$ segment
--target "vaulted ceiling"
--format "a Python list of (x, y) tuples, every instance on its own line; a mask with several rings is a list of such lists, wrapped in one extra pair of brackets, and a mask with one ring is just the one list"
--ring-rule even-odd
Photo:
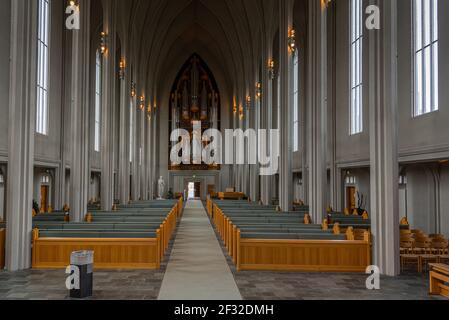
[(171, 73), (166, 71), (172, 69), (179, 70), (187, 58), (194, 52), (199, 53), (212, 68), (213, 72), (223, 79), (230, 91), (248, 86), (252, 77), (259, 68), (261, 48), (266, 34), (274, 34), (277, 27), (277, 0), (178, 0), (174, 1), (160, 0), (133, 0), (131, 1), (119, 1), (119, 18), (125, 33), (129, 35), (130, 40), (127, 45), (132, 53), (132, 58), (139, 67), (139, 81), (146, 83), (154, 90), (168, 81), (173, 81)]

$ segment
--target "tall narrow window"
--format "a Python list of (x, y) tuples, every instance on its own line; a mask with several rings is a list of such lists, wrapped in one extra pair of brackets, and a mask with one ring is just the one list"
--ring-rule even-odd
[(414, 117), (418, 116), (438, 110), (439, 106), (438, 60), (438, 0), (414, 0), (414, 88)]
[(37, 87), (36, 120), (36, 132), (43, 135), (48, 135), (48, 104), (49, 70), (49, 45), (50, 23), (50, 7), (49, 0), (38, 0), (38, 20), (37, 53)]
[(101, 126), (101, 94), (102, 80), (101, 82), (102, 74), (102, 59), (101, 54), (98, 49), (96, 53), (95, 82), (95, 116), (94, 149), (96, 152), (100, 152)]
[(297, 51), (293, 59), (293, 78), (294, 76), (293, 85), (293, 151), (295, 152), (299, 151), (299, 54)]
[(363, 132), (363, 21), (362, 0), (351, 0), (351, 77), (351, 94), (350, 117), (350, 134), (354, 135)]

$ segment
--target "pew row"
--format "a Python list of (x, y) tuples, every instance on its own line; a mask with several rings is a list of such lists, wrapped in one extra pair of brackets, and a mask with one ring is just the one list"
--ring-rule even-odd
[(354, 229), (349, 226), (343, 235), (337, 222), (332, 229), (323, 229), (321, 225), (306, 224), (302, 219), (308, 215), (289, 214), (273, 212), (271, 216), (267, 214), (247, 213), (242, 212), (238, 214), (231, 210), (229, 216), (226, 211), (218, 206), (212, 200), (208, 199), (207, 206), (212, 221), (238, 271), (249, 270), (278, 271), (331, 272), (365, 272), (367, 266), (371, 265), (371, 236), (368, 231), (364, 231), (362, 240), (355, 240)]
[[(70, 255), (73, 251), (84, 250), (94, 250), (94, 268), (99, 269), (159, 269), (162, 260), (169, 246), (169, 242), (176, 228), (179, 214), (178, 210), (182, 203), (181, 198), (172, 208), (168, 214), (158, 226), (151, 222), (125, 223), (104, 223), (66, 224), (59, 228), (54, 228), (51, 224), (41, 226), (41, 229), (35, 228), (33, 234), (32, 267), (36, 269), (49, 269), (66, 268), (70, 260)], [(121, 215), (120, 210), (115, 215)]]
[(218, 192), (218, 197), (220, 200), (229, 199), (241, 200), (245, 198), (245, 194), (240, 192)]
[(32, 269), (49, 269), (66, 268), (70, 262), (70, 256), (73, 251), (84, 250), (93, 250), (95, 254), (94, 259), (94, 265), (96, 269), (156, 269), (160, 268), (160, 258), (161, 260), (160, 247), (161, 239), (159, 230), (156, 238), (144, 238), (140, 239), (122, 238), (43, 238), (39, 237), (39, 233), (36, 228), (33, 234)]

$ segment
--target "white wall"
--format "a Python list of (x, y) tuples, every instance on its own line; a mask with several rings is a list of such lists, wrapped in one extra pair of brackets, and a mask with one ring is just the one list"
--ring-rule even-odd
[(89, 189), (89, 200), (94, 200), (99, 201), (100, 199), (100, 175), (97, 173), (95, 173), (91, 175), (91, 177)]
[(407, 169), (407, 211), (409, 223), (413, 229), (420, 229), (427, 233), (436, 233), (436, 229), (435, 194), (435, 188), (434, 179), (430, 170), (426, 166), (416, 165)]
[(400, 154), (402, 157), (411, 156), (417, 156), (422, 159), (436, 156), (431, 153), (437, 153), (445, 151), (449, 151), (449, 128), (447, 125), (449, 118), (449, 90), (444, 89), (449, 81), (449, 60), (446, 58), (449, 54), (449, 38), (446, 31), (449, 30), (449, 20), (446, 18), (449, 11), (449, 1), (439, 1), (439, 78), (440, 88), (439, 103), (440, 101), (439, 111), (416, 118), (412, 118), (413, 102), (413, 82), (412, 73), (413, 69), (412, 40), (412, 23), (411, 19), (412, 1), (408, 0), (399, 0), (400, 9), (399, 14), (398, 30), (399, 34), (398, 55), (399, 80), (398, 84), (399, 102), (399, 144)]
[(0, 70), (3, 72), (0, 72), (0, 150), (0, 159), (6, 157), (8, 147), (9, 99), (10, 61), (10, 49), (11, 5), (11, 0), (0, 0), (0, 5), (2, 9), (0, 12), (0, 43), (2, 44), (0, 48)]
[(441, 170), (440, 185), (440, 232), (449, 238), (449, 167), (445, 167)]
[[(412, 74), (413, 70), (412, 49), (412, 39), (411, 0), (399, 0), (398, 29), (398, 68), (399, 80), (398, 84), (399, 120), (399, 148), (401, 160), (424, 160), (436, 157), (447, 156), (449, 152), (449, 129), (447, 125), (449, 118), (449, 90), (444, 90), (444, 86), (449, 80), (449, 62), (446, 58), (449, 53), (449, 37), (445, 36), (446, 32), (449, 28), (449, 19), (442, 19), (449, 11), (449, 1), (439, 1), (439, 32), (440, 36), (439, 43), (439, 53), (440, 111), (416, 118), (412, 118), (413, 102), (413, 87)], [(337, 67), (336, 98), (337, 108), (336, 123), (338, 135), (337, 140), (337, 162), (341, 164), (369, 160), (369, 128), (368, 103), (366, 89), (364, 96), (364, 133), (353, 136), (349, 136), (349, 110), (350, 106), (349, 95), (349, 33), (350, 29), (349, 22), (349, 0), (338, 0), (337, 5)], [(368, 66), (367, 62), (368, 52), (364, 49), (364, 83), (368, 83)], [(364, 46), (366, 49), (367, 43), (365, 38)]]
[(408, 166), (406, 170), (407, 179), (406, 194), (407, 198), (406, 207), (407, 216), (410, 224), (413, 229), (419, 229), (429, 234), (442, 233), (449, 238), (449, 166), (445, 164), (432, 163), (434, 164), (421, 164)]

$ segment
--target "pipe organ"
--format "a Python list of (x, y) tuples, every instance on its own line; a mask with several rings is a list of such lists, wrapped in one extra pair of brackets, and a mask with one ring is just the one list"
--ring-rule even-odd
[[(191, 142), (194, 134), (193, 127), (194, 122), (201, 121), (201, 135), (208, 129), (212, 129), (220, 130), (220, 97), (218, 88), (215, 79), (207, 66), (204, 62), (198, 55), (194, 54), (184, 65), (178, 74), (171, 91), (170, 108), (170, 127), (172, 132), (179, 132), (175, 130), (183, 129), (189, 133)], [(190, 164), (175, 165), (169, 162), (169, 170), (217, 170), (219, 165), (207, 165), (201, 162), (200, 159), (194, 159), (191, 155)], [(170, 142), (170, 147), (173, 148), (177, 142)], [(184, 159), (183, 162), (189, 162)]]

